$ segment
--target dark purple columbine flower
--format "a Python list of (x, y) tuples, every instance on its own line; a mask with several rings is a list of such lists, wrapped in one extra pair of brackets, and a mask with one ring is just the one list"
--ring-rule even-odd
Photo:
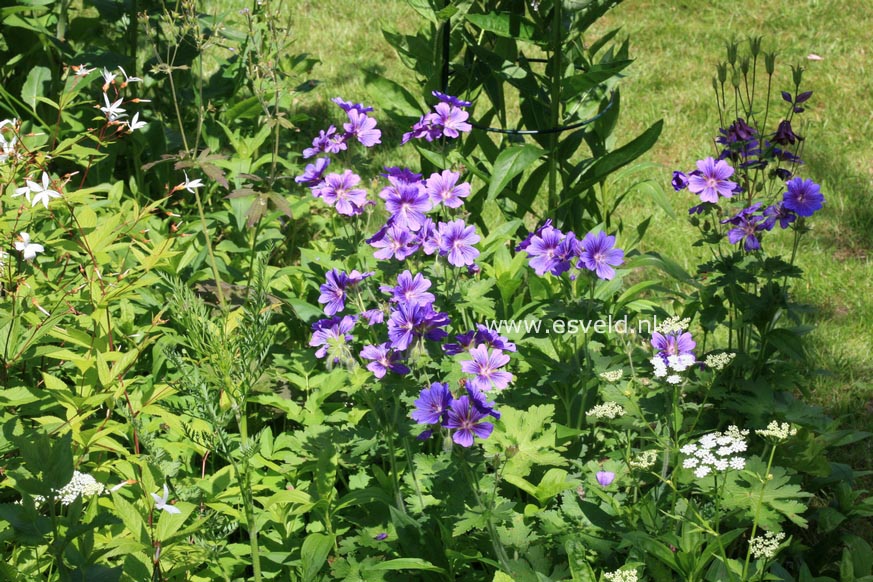
[(787, 162), (790, 164), (795, 164), (799, 165), (804, 163), (801, 158), (795, 154), (785, 149), (773, 146), (772, 149), (772, 153), (775, 158), (782, 161)]
[(470, 115), (465, 111), (457, 107), (445, 102), (440, 102), (434, 108), (435, 118), (434, 122), (441, 127), (441, 132), (444, 137), (451, 138), (458, 138), (461, 132), (471, 132), (472, 126), (466, 121)]
[(385, 188), (379, 195), (385, 195), (385, 206), (394, 218), (394, 223), (397, 227), (406, 229), (415, 232), (420, 229), (425, 219), (425, 212), (431, 209), (431, 203), (426, 192), (419, 182), (415, 184), (399, 184)]
[(796, 220), (797, 216), (794, 212), (784, 207), (784, 203), (780, 202), (765, 208), (763, 214), (766, 218), (761, 228), (770, 232), (778, 220), (781, 228), (785, 229)]
[(608, 487), (614, 480), (616, 476), (614, 472), (605, 471), (601, 471), (596, 473), (596, 479), (598, 483), (603, 487)]
[(713, 205), (710, 203), (701, 203), (703, 204), (696, 205), (692, 207), (688, 210), (689, 215), (701, 214), (707, 210), (707, 209)]
[(366, 191), (355, 187), (360, 181), (360, 177), (349, 170), (345, 170), (342, 174), (332, 173), (327, 175), (322, 183), (312, 189), (314, 195), (321, 198), (330, 205), (335, 207), (338, 213), (349, 216), (361, 214), (365, 205), (367, 204)]
[(445, 206), (451, 208), (457, 208), (463, 205), (463, 198), (469, 196), (471, 189), (470, 184), (466, 183), (456, 184), (461, 174), (445, 170), (441, 173), (433, 173), (426, 183), (426, 191), (434, 205), (441, 203)]
[(360, 113), (365, 114), (374, 110), (374, 108), (366, 106), (360, 103), (353, 103), (345, 101), (339, 97), (331, 98), (331, 101), (338, 105), (342, 109), (346, 112), (348, 112), (352, 110), (356, 110)]
[(505, 389), (513, 379), (512, 373), (500, 370), (511, 359), (500, 350), (496, 349), (490, 351), (485, 345), (480, 345), (468, 351), (473, 360), (461, 362), (462, 372), (475, 375), (468, 383), (477, 389), (485, 391), (495, 388), (499, 390)]
[(321, 293), (317, 302), (325, 304), (325, 313), (330, 316), (334, 315), (338, 312), (343, 311), (345, 307), (346, 291), (359, 283), (364, 279), (373, 275), (373, 272), (361, 273), (355, 270), (347, 274), (336, 269), (333, 269), (326, 274), (326, 283), (320, 286)]
[(783, 197), (783, 207), (794, 212), (801, 217), (809, 217), (822, 208), (824, 201), (824, 197), (820, 191), (820, 186), (811, 180), (805, 180), (798, 177), (791, 179), (787, 184), (787, 191)]
[(518, 252), (525, 250), (530, 246), (532, 239), (536, 236), (540, 236), (544, 229), (551, 227), (552, 223), (552, 219), (548, 219), (534, 231), (528, 234), (526, 238), (522, 241), (515, 247), (515, 251)]
[(389, 167), (385, 166), (384, 171), (381, 175), (389, 179), (392, 184), (402, 183), (409, 184), (420, 182), (422, 179), (422, 175), (414, 172), (407, 168), (393, 167)]
[(487, 399), (483, 392), (468, 384), (466, 388), (468, 394), (471, 402), (478, 412), (483, 414), (492, 416), (495, 420), (499, 420), (501, 416), (501, 413), (495, 409), (495, 402), (486, 400)]
[(663, 334), (656, 332), (652, 333), (651, 346), (658, 351), (658, 355), (663, 359), (665, 364), (670, 356), (694, 356), (693, 351), (697, 343), (693, 340), (690, 332), (684, 332), (679, 331)]
[(782, 120), (777, 128), (772, 140), (773, 142), (783, 146), (788, 145), (793, 145), (798, 141), (804, 140), (803, 138), (794, 133), (791, 124), (789, 120)]
[(431, 286), (431, 282), (419, 272), (414, 277), (408, 269), (398, 276), (397, 281), (397, 285), (393, 287), (385, 285), (379, 288), (384, 292), (392, 294), (390, 301), (421, 305), (427, 305), (432, 304), (435, 300), (434, 295), (427, 291)]
[(356, 109), (350, 109), (347, 114), (350, 121), (343, 126), (349, 137), (353, 136), (364, 146), (369, 148), (377, 144), (381, 143), (381, 131), (376, 129), (377, 121)]
[(469, 397), (465, 395), (451, 402), (447, 412), (447, 418), (443, 426), (454, 430), (452, 438), (455, 443), (464, 447), (469, 447), (473, 445), (475, 436), (486, 440), (493, 431), (493, 424), (482, 420), (488, 415), (482, 413), (474, 406)]
[(780, 180), (786, 182), (792, 177), (792, 173), (788, 169), (784, 168), (777, 168), (773, 171), (773, 175)]
[(310, 346), (319, 348), (316, 352), (316, 357), (321, 358), (327, 357), (329, 362), (334, 364), (352, 362), (350, 342), (354, 339), (351, 332), (355, 324), (355, 318), (351, 316), (346, 316), (341, 318), (337, 317), (317, 322), (313, 326), (314, 331), (309, 343)]
[(416, 235), (405, 229), (392, 225), (385, 230), (378, 239), (371, 237), (369, 244), (379, 250), (374, 253), (374, 257), (383, 260), (390, 260), (392, 257), (399, 261), (403, 261), (418, 250), (419, 244)]
[(529, 264), (535, 271), (537, 275), (542, 276), (553, 268), (557, 262), (556, 255), (561, 242), (564, 236), (561, 231), (550, 226), (545, 226), (535, 235), (531, 239), (527, 247), (524, 249), (531, 259)]
[(726, 180), (734, 173), (734, 169), (723, 160), (715, 161), (712, 157), (696, 162), (700, 174), (689, 176), (688, 188), (692, 193), (700, 195), (701, 201), (705, 202), (718, 203), (719, 195), (730, 198), (733, 194), (736, 183)]
[(305, 168), (303, 174), (295, 177), (295, 182), (310, 187), (316, 186), (322, 182), (324, 172), (330, 163), (330, 159), (326, 157), (316, 159), (314, 164), (308, 164)]
[(389, 343), (384, 343), (377, 346), (372, 345), (368, 345), (363, 348), (360, 355), (363, 359), (372, 360), (367, 366), (367, 369), (374, 373), (375, 377), (380, 379), (384, 377), (389, 370), (401, 376), (410, 372), (408, 367), (401, 363), (402, 358), (400, 354), (392, 350)]
[(456, 220), (448, 223), (440, 223), (438, 229), (440, 254), (446, 256), (449, 263), (454, 266), (459, 267), (473, 264), (480, 253), (473, 245), (479, 242), (480, 238), (475, 231), (475, 226), (467, 226), (463, 220)]
[(433, 91), (432, 95), (441, 101), (450, 105), (457, 107), (468, 107), (472, 105), (471, 102), (462, 100), (457, 97), (445, 94), (438, 91)]
[(689, 179), (687, 175), (680, 171), (673, 171), (673, 177), (671, 183), (675, 191), (678, 192), (687, 188), (689, 183)]
[(615, 237), (606, 235), (602, 230), (596, 234), (588, 233), (582, 241), (582, 250), (577, 267), (581, 269), (583, 267), (595, 272), (598, 278), (610, 281), (615, 275), (615, 271), (612, 267), (623, 264), (624, 254), (623, 249), (615, 248)]
[(445, 414), (449, 408), (453, 398), (447, 383), (433, 382), (430, 388), (426, 388), (421, 391), (419, 397), (414, 403), (415, 408), (409, 416), (418, 423), (426, 425), (439, 424), (443, 422)]
[(753, 127), (749, 126), (743, 118), (739, 118), (726, 129), (720, 127), (719, 131), (720, 135), (716, 138), (716, 142), (726, 147), (720, 154), (719, 159), (725, 159), (729, 158), (736, 161), (747, 159), (754, 148), (749, 149), (748, 144), (753, 141), (757, 146), (757, 132)]
[(449, 325), (449, 317), (444, 313), (434, 311), (431, 305), (413, 305), (400, 303), (390, 316), (388, 323), (388, 336), (392, 347), (397, 350), (406, 350), (418, 337), (436, 341), (446, 337), (447, 333), (441, 328)]

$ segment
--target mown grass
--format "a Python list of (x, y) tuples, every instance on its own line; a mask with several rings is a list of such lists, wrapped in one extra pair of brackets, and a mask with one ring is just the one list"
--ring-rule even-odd
[[(798, 262), (807, 274), (795, 287), (796, 300), (811, 307), (805, 322), (816, 326), (807, 338), (812, 372), (808, 381), (813, 400), (854, 427), (867, 428), (873, 415), (873, 269), (869, 256), (873, 237), (873, 173), (866, 136), (873, 119), (873, 81), (867, 68), (869, 46), (864, 40), (873, 23), (873, 15), (865, 0), (827, 1), (793, 1), (712, 3), (703, 1), (627, 0), (597, 25), (592, 37), (619, 26), (630, 39), (634, 62), (623, 85), (623, 109), (618, 133), (620, 142), (631, 138), (660, 118), (666, 122), (661, 139), (644, 160), (656, 163), (647, 174), (668, 188), (672, 169), (693, 169), (695, 160), (712, 152), (712, 141), (719, 124), (710, 85), (715, 63), (723, 57), (725, 40), (760, 34), (767, 49), (778, 51), (781, 74), (774, 82), (774, 90), (791, 89), (789, 64), (803, 64), (806, 89), (814, 91), (801, 133), (806, 136), (804, 176), (819, 181), (828, 200), (825, 209), (814, 221), (814, 231), (805, 239)], [(408, 87), (416, 81), (413, 74), (405, 68), (381, 36), (382, 25), (409, 31), (419, 26), (419, 17), (401, 0), (306, 0), (295, 3), (292, 21), (297, 39), (295, 50), (309, 53), (322, 61), (314, 74), (320, 83), (308, 97), (315, 100), (314, 111), (327, 111), (328, 98), (339, 95), (354, 102), (372, 97), (364, 81), (366, 71), (382, 72)], [(653, 225), (644, 243), (693, 270), (699, 255), (691, 246), (696, 234), (686, 221), (685, 210), (694, 200), (686, 194), (672, 197), (676, 215), (673, 219), (641, 196), (624, 208), (624, 219), (634, 224), (651, 215)], [(850, 454), (856, 465), (870, 466), (870, 443)], [(789, 241), (772, 235), (766, 242), (770, 249), (788, 252)], [(824, 57), (820, 62), (806, 59), (810, 52)], [(406, 161), (403, 152), (391, 159), (394, 164)]]

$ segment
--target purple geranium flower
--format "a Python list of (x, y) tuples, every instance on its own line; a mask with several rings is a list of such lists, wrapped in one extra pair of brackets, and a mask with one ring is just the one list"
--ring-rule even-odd
[(475, 231), (475, 226), (467, 226), (463, 220), (456, 220), (448, 223), (440, 223), (438, 228), (439, 236), (439, 247), (441, 255), (446, 255), (449, 263), (454, 266), (459, 267), (473, 264), (480, 252), (472, 246), (479, 242), (480, 238)]
[(457, 107), (468, 107), (472, 105), (471, 102), (462, 100), (457, 97), (453, 96), (437, 91), (433, 91), (432, 95), (441, 101), (450, 105)]
[(385, 313), (381, 309), (375, 308), (377, 309), (371, 309), (361, 312), (360, 316), (366, 320), (368, 325), (373, 326), (371, 325), (380, 324), (384, 322)]
[(349, 343), (354, 339), (350, 332), (354, 328), (355, 320), (354, 316), (346, 316), (341, 318), (337, 317), (319, 321), (313, 324), (313, 334), (308, 345), (319, 348), (316, 352), (316, 357), (321, 358), (328, 357), (328, 361), (334, 364), (352, 362), (351, 351)]
[(791, 179), (787, 184), (787, 191), (783, 197), (783, 207), (794, 212), (801, 217), (809, 217), (822, 208), (824, 201), (824, 197), (820, 191), (820, 186), (811, 180), (805, 180), (798, 177)]
[(572, 263), (581, 256), (583, 248), (573, 232), (568, 232), (561, 241), (555, 252), (554, 258), (554, 262), (548, 271), (555, 276), (559, 276), (570, 269)]
[(385, 230), (377, 239), (375, 236), (368, 240), (369, 244), (374, 247), (380, 249), (373, 254), (377, 259), (386, 260), (393, 258), (400, 261), (404, 260), (418, 250), (419, 244), (416, 235), (405, 229), (392, 225)]
[(471, 132), (472, 126), (466, 121), (470, 115), (465, 111), (457, 107), (445, 102), (440, 102), (434, 107), (435, 117), (435, 123), (442, 126), (441, 132), (444, 137), (453, 138), (458, 138), (461, 132)]
[(400, 354), (391, 349), (390, 344), (386, 342), (377, 346), (372, 345), (368, 345), (363, 348), (360, 354), (363, 359), (372, 360), (367, 366), (367, 369), (374, 373), (375, 377), (380, 379), (384, 377), (387, 371), (391, 371), (402, 376), (410, 372), (409, 368), (401, 363), (402, 358)]
[(418, 399), (414, 402), (415, 410), (410, 414), (411, 418), (419, 424), (429, 425), (442, 423), (443, 418), (453, 400), (448, 384), (445, 383), (433, 382), (430, 388), (426, 388), (421, 391)]
[(321, 198), (330, 205), (335, 207), (338, 213), (348, 216), (362, 214), (364, 206), (368, 203), (365, 190), (353, 187), (360, 183), (360, 177), (349, 170), (345, 170), (342, 174), (332, 173), (327, 175), (322, 183), (312, 189), (314, 195)]
[(394, 224), (398, 227), (407, 229), (414, 232), (420, 229), (425, 219), (425, 212), (431, 209), (431, 203), (426, 192), (420, 183), (409, 184), (399, 183), (384, 189), (380, 194), (380, 198), (384, 195), (386, 209), (394, 216)]
[(401, 141), (401, 146), (412, 139), (426, 139), (426, 141), (431, 142), (439, 138), (442, 134), (442, 127), (436, 121), (436, 116), (432, 113), (427, 113), (420, 118), (413, 126), (411, 131), (403, 134)]
[(350, 102), (345, 101), (339, 97), (331, 98), (331, 101), (338, 105), (342, 109), (346, 112), (348, 112), (352, 110), (356, 110), (360, 113), (365, 114), (374, 110), (373, 107), (364, 106), (363, 104), (359, 103), (354, 104)]
[(326, 274), (326, 283), (320, 286), (321, 293), (317, 302), (325, 304), (325, 313), (331, 316), (345, 309), (346, 290), (352, 288), (364, 279), (373, 275), (373, 272), (361, 273), (355, 270), (347, 274), (336, 269), (333, 269)]
[(480, 413), (492, 416), (495, 420), (499, 420), (501, 416), (501, 413), (495, 409), (495, 403), (492, 401), (488, 401), (484, 393), (467, 383), (466, 389), (472, 404)]
[(678, 331), (664, 334), (655, 331), (652, 335), (651, 343), (652, 347), (658, 351), (658, 355), (663, 359), (665, 364), (670, 356), (694, 356), (693, 351), (697, 343), (693, 340), (690, 332), (684, 332)]
[(706, 202), (717, 203), (720, 195), (727, 198), (731, 197), (737, 184), (727, 180), (735, 171), (723, 160), (715, 161), (711, 156), (696, 163), (700, 174), (688, 176), (688, 188), (692, 193), (700, 195), (701, 201)]
[(683, 190), (688, 187), (689, 179), (687, 175), (680, 171), (673, 171), (673, 177), (671, 182), (673, 187), (676, 192)]
[(475, 331), (469, 331), (462, 334), (455, 335), (456, 342), (451, 343), (447, 343), (442, 346), (444, 351), (448, 355), (457, 355), (475, 346), (474, 340), (476, 333)]
[(303, 158), (310, 158), (322, 152), (333, 153), (337, 153), (347, 149), (346, 141), (346, 135), (337, 134), (336, 127), (332, 125), (326, 130), (321, 130), (318, 137), (314, 138), (312, 143), (312, 147), (303, 150)]
[(615, 275), (615, 271), (612, 267), (623, 264), (624, 253), (622, 249), (614, 248), (616, 237), (607, 235), (601, 230), (596, 234), (588, 233), (582, 241), (582, 250), (577, 268), (584, 267), (596, 273), (597, 277), (606, 280), (611, 280)]
[(728, 239), (731, 244), (736, 244), (740, 242), (744, 242), (744, 247), (746, 251), (753, 251), (761, 248), (757, 234), (765, 228), (763, 216), (755, 213), (761, 208), (761, 203), (757, 203), (738, 212), (735, 216), (721, 221), (722, 224), (729, 223), (736, 227), (728, 231)]
[(416, 305), (400, 303), (390, 316), (388, 323), (388, 336), (392, 347), (397, 350), (405, 350), (417, 339), (423, 337), (430, 340), (440, 340), (448, 334), (442, 328), (449, 324), (449, 317), (444, 313), (434, 311), (431, 305)]
[(452, 208), (457, 208), (462, 206), (463, 202), (462, 198), (469, 196), (471, 189), (470, 184), (466, 183), (456, 184), (461, 174), (445, 170), (441, 173), (433, 173), (426, 183), (426, 191), (434, 205), (441, 203), (447, 207)]
[(310, 187), (316, 186), (322, 182), (323, 178), (323, 173), (330, 163), (330, 159), (326, 157), (316, 159), (314, 164), (308, 164), (305, 168), (303, 174), (296, 177), (294, 182)]
[(552, 226), (552, 220), (548, 218), (545, 222), (534, 231), (528, 234), (526, 238), (522, 241), (515, 247), (515, 251), (518, 252), (525, 250), (529, 247), (532, 241), (533, 237), (540, 236), (544, 229), (548, 228)]
[(528, 245), (524, 250), (531, 258), (530, 265), (535, 271), (537, 275), (542, 276), (553, 268), (557, 261), (556, 256), (560, 244), (564, 236), (561, 231), (550, 226), (544, 226), (538, 233), (532, 237)]
[(616, 476), (614, 472), (606, 471), (601, 471), (596, 473), (596, 479), (599, 484), (603, 487), (608, 487), (614, 480)]
[(483, 344), (489, 347), (503, 351), (516, 352), (516, 346), (505, 337), (498, 334), (497, 331), (490, 329), (482, 324), (477, 324), (477, 329), (475, 333), (475, 340), (476, 344)]
[(482, 421), (488, 414), (483, 414), (474, 406), (469, 397), (465, 395), (451, 402), (447, 412), (447, 418), (443, 426), (454, 430), (453, 441), (462, 447), (471, 447), (474, 442), (474, 436), (483, 439), (487, 439), (493, 431), (493, 424)]
[(396, 287), (391, 287), (386, 285), (379, 288), (384, 292), (393, 294), (390, 301), (395, 302), (401, 302), (409, 304), (426, 305), (432, 304), (435, 300), (434, 295), (426, 290), (431, 287), (431, 282), (419, 272), (414, 277), (408, 269), (398, 276)]
[(377, 144), (381, 143), (381, 131), (376, 129), (377, 121), (356, 109), (350, 109), (347, 113), (350, 122), (344, 124), (344, 128), (348, 136), (353, 136), (364, 146), (369, 148)]
[(461, 362), (462, 372), (475, 375), (469, 382), (475, 388), (486, 391), (495, 388), (501, 390), (506, 388), (513, 379), (512, 373), (499, 370), (509, 362), (510, 358), (498, 349), (490, 350), (484, 345), (480, 345), (468, 351), (473, 360)]
[(385, 172), (381, 175), (389, 179), (392, 184), (402, 183), (409, 184), (420, 182), (422, 179), (422, 175), (414, 172), (407, 168), (393, 167), (388, 167), (384, 167)]
[(797, 216), (794, 212), (786, 208), (781, 201), (776, 204), (769, 206), (763, 211), (763, 215), (766, 217), (764, 222), (762, 228), (769, 231), (774, 227), (778, 220), (781, 228), (785, 229), (796, 220)]

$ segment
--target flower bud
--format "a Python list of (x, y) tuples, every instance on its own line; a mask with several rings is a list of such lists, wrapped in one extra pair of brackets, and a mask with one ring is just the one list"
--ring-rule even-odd
[(761, 46), (762, 38), (761, 36), (753, 36), (749, 38), (750, 51), (753, 57), (757, 57), (761, 50)]
[(770, 53), (764, 53), (765, 67), (768, 75), (773, 75), (775, 70), (776, 53), (772, 52)]
[(727, 53), (727, 57), (728, 63), (732, 66), (736, 63), (737, 57), (738, 45), (736, 41), (731, 41), (726, 45)]

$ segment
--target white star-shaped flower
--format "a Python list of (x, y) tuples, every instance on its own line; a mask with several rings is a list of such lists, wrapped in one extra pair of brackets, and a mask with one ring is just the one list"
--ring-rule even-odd
[[(60, 198), (62, 194), (49, 188), (50, 182), (50, 176), (45, 172), (42, 173), (42, 184), (30, 180), (26, 180), (27, 187), (33, 195), (32, 201), (29, 195), (27, 197), (31, 202), (32, 206), (36, 206), (41, 201), (47, 209), (51, 198)], [(18, 195), (21, 189), (16, 189), (16, 195)]]
[(135, 130), (140, 129), (146, 125), (147, 123), (143, 121), (139, 121), (139, 112), (136, 112), (133, 116), (128, 123), (128, 127), (131, 132)]
[(38, 253), (44, 252), (44, 246), (31, 242), (29, 233), (25, 232), (19, 232), (19, 240), (15, 242), (15, 249), (22, 253), (23, 258), (27, 261), (30, 261), (34, 259)]
[(183, 172), (185, 176), (185, 182), (176, 187), (179, 189), (184, 189), (192, 193), (195, 193), (195, 189), (200, 188), (204, 186), (201, 179), (197, 179), (191, 180), (188, 178), (187, 173)]
[(123, 83), (122, 82), (122, 87), (126, 86), (127, 84), (136, 82), (140, 82), (143, 80), (138, 77), (129, 77), (123, 68), (120, 66), (118, 67), (125, 79)]
[(104, 67), (101, 72), (101, 74), (104, 80), (104, 84), (103, 88), (104, 92), (107, 90), (110, 84), (114, 83), (116, 74), (110, 71)]
[(155, 502), (155, 509), (165, 511), (171, 514), (177, 514), (182, 513), (180, 509), (168, 503), (169, 492), (166, 483), (163, 486), (163, 498), (154, 493), (150, 493)]
[(105, 107), (101, 107), (100, 110), (106, 114), (109, 121), (116, 121), (122, 117), (126, 117), (125, 109), (120, 107), (123, 102), (123, 98), (120, 98), (111, 104), (105, 92), (103, 95), (105, 103)]
[(86, 76), (95, 70), (95, 68), (87, 68), (87, 65), (81, 64), (77, 66), (72, 66), (72, 68), (75, 72), (75, 76), (82, 77)]

